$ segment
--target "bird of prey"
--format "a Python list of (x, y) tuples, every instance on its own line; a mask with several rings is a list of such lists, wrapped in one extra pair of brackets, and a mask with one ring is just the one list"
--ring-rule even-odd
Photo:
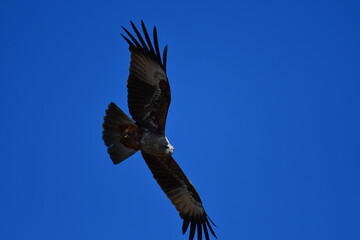
[(215, 225), (207, 215), (199, 195), (190, 181), (173, 158), (174, 147), (170, 144), (165, 134), (166, 119), (171, 98), (169, 82), (166, 74), (167, 46), (164, 48), (162, 58), (160, 54), (156, 26), (153, 30), (153, 43), (143, 21), (141, 22), (143, 37), (132, 21), (130, 23), (136, 35), (131, 34), (126, 28), (122, 27), (128, 36), (121, 34), (128, 44), (131, 54), (130, 71), (127, 83), (129, 112), (132, 116), (132, 120), (114, 103), (109, 104), (103, 124), (103, 139), (113, 163), (118, 164), (140, 150), (145, 161), (157, 182), (175, 207), (183, 221), (182, 231), (184, 235), (190, 225), (189, 240), (193, 240), (196, 232), (198, 240), (202, 239), (203, 232), (206, 240), (210, 240), (209, 231), (217, 239), (211, 224)]

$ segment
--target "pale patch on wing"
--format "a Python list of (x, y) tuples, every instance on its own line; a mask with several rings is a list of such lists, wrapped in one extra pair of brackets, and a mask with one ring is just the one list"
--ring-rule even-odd
[[(175, 189), (171, 191), (167, 193), (168, 196), (171, 201), (175, 206), (182, 216), (188, 215), (192, 218), (196, 218), (202, 216), (205, 212), (201, 202), (198, 201), (193, 197), (191, 192), (185, 187), (180, 187), (182, 188)], [(176, 194), (172, 194), (174, 190), (178, 191), (177, 192)]]
[(152, 58), (141, 52), (134, 50), (130, 49), (132, 53), (131, 58), (130, 70), (130, 74), (132, 74), (138, 78), (138, 80), (145, 82), (155, 87), (157, 87), (159, 83), (160, 80), (167, 80), (166, 75), (161, 65)]
[(185, 233), (190, 225), (190, 230), (189, 239), (193, 239), (196, 231), (197, 231), (198, 240), (202, 239), (202, 233), (204, 232), (206, 240), (209, 239), (208, 229), (214, 237), (217, 237), (211, 226), (206, 212), (203, 206), (200, 198), (194, 187), (190, 182), (173, 158), (170, 155), (166, 157), (158, 157), (150, 155), (144, 152), (141, 152), (149, 168), (153, 174), (153, 176), (172, 203), (178, 211), (181, 217), (184, 221), (183, 226), (183, 233)]

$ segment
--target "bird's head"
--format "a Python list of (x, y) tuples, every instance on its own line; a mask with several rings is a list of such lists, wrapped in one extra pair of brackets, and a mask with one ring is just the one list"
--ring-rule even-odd
[(174, 150), (174, 147), (170, 144), (168, 144), (167, 149), (167, 153), (169, 154), (173, 154)]
[(167, 145), (166, 143), (166, 151), (165, 149), (166, 154), (170, 154), (169, 155), (173, 154), (174, 150), (174, 148), (169, 142), (167, 138), (165, 137)]

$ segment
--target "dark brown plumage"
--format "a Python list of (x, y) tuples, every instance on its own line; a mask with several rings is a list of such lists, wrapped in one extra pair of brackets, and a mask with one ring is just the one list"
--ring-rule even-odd
[(128, 36), (122, 35), (128, 44), (131, 54), (130, 71), (127, 84), (128, 92), (128, 105), (133, 121), (112, 102), (109, 106), (104, 117), (103, 130), (103, 139), (114, 164), (117, 164), (129, 157), (139, 150), (157, 182), (178, 211), (183, 221), (183, 235), (190, 226), (189, 240), (193, 240), (196, 232), (198, 240), (202, 239), (203, 232), (206, 240), (210, 240), (209, 231), (216, 239), (216, 235), (211, 226), (212, 222), (209, 218), (202, 204), (200, 197), (192, 184), (172, 157), (173, 149), (165, 135), (166, 120), (171, 98), (169, 82), (166, 73), (167, 45), (164, 49), (162, 59), (160, 54), (156, 26), (153, 31), (153, 44), (142, 20), (141, 22), (144, 39), (132, 21), (131, 24), (137, 38), (123, 27)]

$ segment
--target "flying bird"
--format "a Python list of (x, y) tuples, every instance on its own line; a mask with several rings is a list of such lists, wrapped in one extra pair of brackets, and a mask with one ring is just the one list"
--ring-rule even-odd
[(207, 215), (199, 195), (190, 181), (181, 169), (172, 156), (174, 148), (170, 143), (165, 134), (166, 120), (171, 98), (169, 82), (166, 74), (167, 46), (163, 50), (162, 58), (160, 53), (156, 27), (153, 28), (153, 43), (143, 21), (141, 21), (143, 36), (134, 24), (130, 22), (135, 34), (131, 34), (126, 28), (122, 27), (127, 36), (121, 34), (128, 44), (131, 55), (130, 72), (127, 82), (128, 98), (128, 105), (132, 120), (114, 103), (110, 103), (106, 112), (103, 125), (103, 139), (113, 163), (118, 164), (131, 156), (138, 151), (140, 151), (153, 176), (179, 213), (183, 221), (182, 231), (184, 235), (190, 225), (189, 240), (193, 240), (196, 232), (198, 240), (202, 239), (203, 233), (206, 240), (210, 240), (209, 231), (217, 239), (216, 235), (211, 225), (215, 225)]

